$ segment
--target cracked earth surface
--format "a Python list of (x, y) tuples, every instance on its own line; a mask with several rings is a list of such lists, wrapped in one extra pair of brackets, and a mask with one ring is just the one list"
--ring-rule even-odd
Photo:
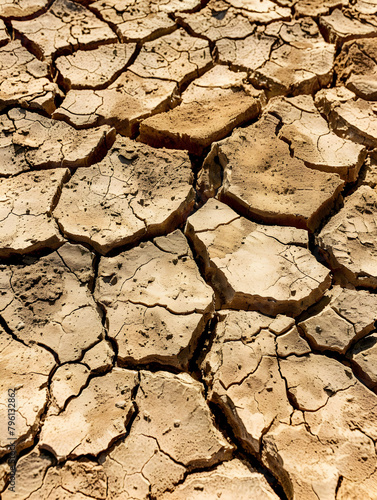
[(0, 498), (6, 500), (377, 500), (377, 0), (0, 0)]

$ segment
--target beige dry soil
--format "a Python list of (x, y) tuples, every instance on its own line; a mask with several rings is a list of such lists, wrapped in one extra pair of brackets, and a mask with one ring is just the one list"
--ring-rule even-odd
[(377, 500), (377, 0), (0, 0), (0, 499), (13, 500)]

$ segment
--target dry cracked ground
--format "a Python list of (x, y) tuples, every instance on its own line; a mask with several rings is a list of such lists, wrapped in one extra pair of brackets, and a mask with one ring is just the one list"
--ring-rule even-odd
[(0, 498), (4, 500), (377, 500), (377, 0), (0, 0)]

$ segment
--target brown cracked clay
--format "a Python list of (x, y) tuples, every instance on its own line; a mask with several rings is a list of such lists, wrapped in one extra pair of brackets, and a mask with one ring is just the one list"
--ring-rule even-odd
[(376, 314), (377, 106), (376, 76), (377, 0), (2, 0), (0, 10), (0, 495), (3, 500), (376, 500), (377, 496), (377, 353)]

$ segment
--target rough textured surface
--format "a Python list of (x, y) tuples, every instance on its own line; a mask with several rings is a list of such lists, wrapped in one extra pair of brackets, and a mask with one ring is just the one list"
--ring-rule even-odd
[(77, 363), (63, 364), (57, 369), (52, 378), (51, 385), (51, 395), (58, 410), (62, 410), (69, 399), (78, 395), (87, 382), (89, 374), (89, 369), (83, 364)]
[(377, 0), (0, 0), (0, 498), (6, 500), (377, 500), (377, 301), (376, 225), (377, 195)]
[(280, 120), (271, 115), (267, 114), (254, 125), (235, 131), (230, 138), (212, 146), (212, 150), (206, 159), (199, 177), (199, 186), (205, 195), (213, 195), (217, 189), (219, 198), (250, 218), (259, 221), (293, 226), (313, 231), (330, 211), (344, 184), (337, 174), (320, 172), (306, 167), (302, 161), (291, 155), (289, 145), (276, 136)]
[(1, 46), (7, 43), (10, 39), (9, 35), (7, 31), (5, 23), (1, 20), (0, 21), (0, 46)]
[(214, 426), (210, 413), (202, 394), (202, 386), (187, 374), (174, 375), (166, 372), (151, 373), (142, 371), (140, 387), (135, 400), (139, 411), (127, 439), (114, 448), (104, 459), (103, 468), (108, 477), (108, 498), (131, 497), (146, 500), (150, 491), (152, 495), (159, 498), (162, 493), (182, 480), (186, 471), (201, 467), (210, 467), (222, 460), (230, 457), (232, 446), (228, 443)]
[(84, 88), (98, 89), (103, 88), (115, 80), (118, 75), (123, 71), (135, 51), (136, 44), (111, 44), (101, 46), (94, 50), (88, 51), (78, 50), (73, 55), (63, 56), (56, 59), (56, 67), (60, 74), (60, 80), (65, 89), (86, 89)]
[(234, 8), (227, 2), (220, 0), (210, 0), (206, 7), (198, 12), (192, 13), (178, 13), (176, 19), (196, 35), (203, 37), (213, 42), (225, 38), (234, 39), (243, 38), (252, 34), (255, 30), (255, 26), (248, 17), (248, 12)]
[(176, 25), (169, 15), (174, 14), (177, 10), (190, 11), (200, 7), (202, 1), (198, 0), (179, 0), (167, 1), (163, 0), (153, 1), (143, 0), (136, 2), (133, 0), (126, 0), (120, 4), (118, 0), (99, 0), (91, 5), (91, 8), (114, 28), (122, 41), (148, 41), (169, 33), (175, 29)]
[[(296, 414), (294, 425), (282, 422), (274, 424), (264, 438), (263, 460), (280, 479), (289, 498), (304, 498), (310, 500), (320, 498), (334, 498), (340, 476), (346, 479), (342, 498), (357, 498), (360, 491), (366, 491), (366, 499), (374, 496), (367, 496), (377, 488), (373, 472), (376, 466), (376, 459), (373, 441), (376, 435), (375, 416), (376, 395), (367, 390), (353, 375), (350, 369), (336, 361), (322, 356), (311, 355), (303, 358), (293, 356), (281, 362), (281, 371), (287, 382), (288, 391), (299, 410)], [(348, 491), (353, 491), (353, 496), (347, 496)], [(299, 389), (295, 387), (300, 379)], [(305, 412), (305, 408), (312, 409)]]
[(262, 66), (269, 59), (272, 47), (276, 42), (276, 38), (273, 36), (268, 36), (262, 32), (253, 34), (243, 39), (239, 39), (223, 38), (216, 42), (216, 46), (218, 55), (218, 59), (221, 64), (229, 64), (234, 70), (248, 71), (252, 73), (258, 68)]
[(216, 45), (221, 63), (227, 63), (238, 69), (250, 70), (252, 83), (267, 89), (271, 95), (292, 93), (297, 94), (309, 94), (330, 83), (332, 76), (332, 69), (335, 49), (333, 45), (326, 43), (321, 36), (317, 25), (309, 17), (302, 20), (273, 23), (265, 28), (262, 33), (258, 32), (240, 40), (233, 40), (226, 38), (219, 40)]
[(360, 169), (366, 157), (366, 148), (341, 138), (332, 131), (326, 121), (317, 110), (311, 96), (300, 96), (293, 98), (273, 99), (268, 108), (269, 112), (281, 119), (282, 126), (279, 131), (279, 137), (288, 142), (291, 154), (304, 162), (306, 166), (322, 171), (338, 173), (341, 178), (349, 182), (353, 182), (357, 180)]
[[(0, 49), (0, 111), (9, 106), (19, 105), (19, 106), (42, 110), (50, 114), (55, 110), (55, 98), (59, 91), (58, 86), (49, 80), (50, 72), (47, 64), (38, 60), (21, 45), (20, 41), (15, 40)], [(0, 44), (3, 37), (0, 23)]]
[[(0, 429), (2, 433), (0, 444), (0, 457), (10, 452), (10, 438), (15, 440), (14, 445), (18, 452), (32, 445), (35, 436), (39, 428), (40, 418), (48, 402), (47, 383), (50, 374), (55, 364), (54, 356), (37, 345), (27, 346), (17, 341), (1, 328), (0, 335), (0, 350), (1, 354), (0, 369), (0, 389), (2, 400), (0, 407)], [(7, 392), (14, 389), (16, 402), (12, 401), (16, 411), (8, 411), (8, 399), (12, 393)], [(13, 435), (8, 431), (12, 429)], [(38, 372), (35, 371), (38, 366)]]
[(283, 24), (279, 28), (274, 25), (266, 29), (266, 34), (274, 36), (278, 34), (282, 43), (277, 45), (277, 48), (272, 50), (269, 60), (261, 67), (257, 69), (252, 80), (258, 84), (268, 88), (272, 94), (291, 93), (312, 93), (330, 83), (332, 75), (332, 67), (335, 50), (333, 46), (324, 42), (316, 24), (308, 18)]
[(338, 270), (352, 282), (356, 285), (377, 288), (377, 241), (376, 237), (377, 231), (375, 215), (377, 204), (377, 192), (368, 186), (362, 186), (346, 200), (344, 206), (324, 227), (318, 236), (318, 242), (333, 268)]
[(199, 76), (212, 64), (212, 60), (208, 42), (207, 41), (189, 36), (183, 29), (178, 29), (172, 33), (160, 38), (155, 42), (148, 42), (143, 45), (135, 62), (131, 65), (129, 69), (139, 76), (144, 78), (153, 77), (174, 81), (181, 85), (194, 78)]
[[(44, 475), (49, 467), (52, 465), (52, 458), (43, 452), (41, 453), (38, 451), (34, 450), (20, 458), (17, 464), (16, 480), (19, 485), (17, 489), (17, 497), (23, 500), (29, 497), (32, 492), (38, 491), (42, 484)], [(5, 500), (12, 500), (15, 498), (16, 494), (8, 489), (2, 493), (2, 498)]]
[[(155, 146), (173, 147), (187, 150), (191, 153), (199, 154), (214, 141), (221, 139), (235, 127), (256, 117), (260, 113), (263, 95), (251, 86), (243, 83), (242, 79), (246, 79), (247, 73), (235, 73), (221, 66), (217, 66), (201, 77), (195, 80), (182, 95), (182, 101), (181, 105), (163, 114), (158, 114), (143, 121), (140, 128), (139, 140)], [(221, 100), (221, 108), (217, 105)]]
[(90, 369), (92, 373), (102, 373), (110, 370), (113, 365), (115, 354), (111, 343), (107, 340), (103, 340), (87, 350), (81, 362), (86, 365)]
[(0, 230), (1, 242), (0, 257), (7, 257), (17, 254), (29, 253), (45, 247), (57, 248), (63, 241), (56, 224), (52, 218), (51, 213), (63, 182), (68, 177), (68, 172), (65, 168), (45, 171), (24, 173), (13, 178), (0, 178), (0, 218), (2, 222)]
[(377, 42), (377, 38), (364, 38), (348, 42), (343, 45), (339, 58), (338, 81), (344, 83), (346, 87), (362, 98), (368, 100), (377, 100), (377, 85), (376, 81), (377, 75), (377, 62), (376, 58)]
[[(16, 482), (20, 485), (17, 490), (19, 500), (31, 499), (36, 500), (42, 498), (53, 498), (61, 500), (72, 499), (86, 500), (93, 498), (100, 500), (106, 500), (106, 476), (101, 467), (95, 462), (87, 458), (83, 458), (73, 461), (69, 460), (63, 465), (55, 467), (50, 454), (40, 451), (33, 451), (20, 459), (17, 465)], [(8, 489), (3, 495), (4, 499), (9, 500), (14, 500), (14, 495)]]
[(2, 157), (0, 168), (0, 176), (14, 175), (32, 169), (87, 166), (97, 160), (113, 143), (115, 136), (115, 130), (107, 126), (98, 127), (89, 131), (78, 131), (69, 125), (60, 121), (56, 121), (38, 114), (18, 108), (11, 108), (7, 114), (0, 115), (0, 150)]
[(357, 13), (361, 15), (361, 17), (372, 15), (377, 13), (377, 4), (376, 0), (357, 0), (354, 8)]
[(289, 19), (291, 15), (290, 10), (276, 4), (269, 0), (254, 1), (242, 2), (238, 1), (228, 2), (221, 0), (210, 0), (206, 7), (198, 12), (189, 14), (178, 14), (176, 19), (196, 35), (207, 38), (213, 42), (222, 39), (241, 39), (255, 32), (256, 27), (255, 23), (267, 23), (281, 19)]
[(364, 22), (363, 23), (354, 18), (345, 16), (340, 9), (336, 9), (328, 16), (320, 17), (320, 23), (327, 39), (332, 43), (334, 43), (338, 46), (351, 39), (360, 38), (368, 36), (377, 36), (377, 27)]
[(377, 386), (377, 372), (376, 368), (377, 354), (377, 350), (376, 346), (377, 340), (377, 333), (372, 333), (356, 343), (349, 353), (353, 369), (360, 379), (369, 387), (375, 391)]
[(299, 0), (294, 3), (294, 8), (296, 13), (302, 16), (315, 16), (327, 14), (329, 13), (329, 11), (337, 7), (341, 7), (342, 5), (347, 6), (349, 0)]
[(375, 296), (366, 291), (359, 291), (346, 289), (336, 286), (331, 291), (326, 293), (322, 300), (322, 304), (326, 304), (318, 314), (310, 317), (299, 324), (304, 332), (305, 336), (317, 350), (330, 350), (345, 354), (352, 344), (372, 331), (377, 317), (377, 300)]
[(42, 12), (47, 8), (49, 4), (49, 0), (24, 0), (21, 2), (17, 0), (4, 0), (0, 6), (0, 17), (7, 19), (18, 19), (30, 17)]
[[(2, 297), (1, 304), (2, 316), (17, 339), (30, 346), (34, 344), (45, 346), (56, 355), (60, 362), (74, 361), (79, 360), (85, 351), (96, 343), (103, 335), (103, 329), (100, 316), (93, 299), (87, 286), (87, 282), (93, 279), (92, 259), (93, 255), (84, 248), (67, 244), (60, 249), (40, 259), (31, 259), (28, 263), (5, 267), (1, 271), (1, 281)], [(69, 259), (69, 254), (75, 253), (77, 249), (81, 253), (80, 266), (86, 264), (85, 274), (80, 272)]]
[(185, 500), (189, 499), (206, 500), (216, 500), (219, 498), (246, 500), (253, 498), (260, 500), (277, 500), (278, 498), (262, 475), (249, 469), (246, 465), (236, 459), (228, 462), (225, 462), (209, 472), (195, 473), (189, 475), (184, 482), (180, 485), (171, 493), (167, 493), (160, 498), (163, 500)]
[(179, 151), (154, 150), (148, 146), (139, 144), (126, 139), (119, 139), (103, 161), (91, 167), (77, 170), (69, 182), (65, 186), (54, 214), (64, 234), (79, 241), (90, 243), (98, 251), (103, 254), (118, 246), (136, 242), (149, 235), (163, 234), (176, 228), (190, 211), (194, 204), (195, 194), (191, 184), (192, 172), (187, 154)]
[[(58, 415), (48, 416), (44, 424), (40, 438), (39, 447), (53, 453), (58, 460), (64, 460), (69, 457), (78, 457), (84, 455), (97, 455), (102, 451), (108, 448), (114, 440), (126, 434), (126, 427), (134, 411), (134, 407), (131, 400), (132, 391), (136, 385), (136, 372), (114, 368), (112, 372), (107, 374), (100, 378), (94, 378), (78, 397), (70, 401), (64, 411)], [(109, 426), (103, 427), (103, 417), (104, 413), (109, 420)]]
[(330, 126), (339, 136), (344, 137), (353, 141), (373, 148), (377, 146), (377, 119), (375, 111), (376, 103), (367, 101), (363, 99), (357, 99), (355, 94), (342, 86), (334, 89), (323, 90), (317, 93), (315, 100), (316, 105), (320, 112), (327, 116)]
[(288, 313), (295, 316), (320, 298), (330, 283), (329, 271), (318, 263), (305, 247), (306, 239), (304, 230), (274, 226), (262, 226), (241, 217), (221, 202), (211, 199), (195, 214), (189, 217), (185, 231), (203, 262), (205, 275), (216, 289), (223, 303), (231, 308), (258, 309), (268, 314)]
[(108, 124), (115, 127), (118, 133), (127, 136), (134, 136), (138, 129), (138, 125), (141, 120), (153, 114), (167, 110), (176, 101), (176, 83), (152, 78), (142, 78), (126, 70), (117, 80), (104, 90), (70, 90), (62, 104), (53, 114), (53, 118), (64, 120), (78, 128), (86, 128), (99, 125)]
[(284, 381), (279, 371), (279, 365), (276, 357), (275, 334), (269, 330), (269, 326), (272, 322), (271, 318), (253, 312), (232, 311), (224, 312), (216, 329), (216, 335), (211, 351), (204, 360), (202, 364), (202, 369), (210, 387), (209, 399), (222, 408), (236, 435), (247, 449), (254, 453), (259, 453), (262, 437), (275, 420), (281, 421), (288, 420), (292, 410), (286, 394)]
[(204, 328), (213, 310), (213, 292), (200, 277), (185, 237), (177, 230), (169, 236), (156, 238), (153, 244), (149, 243), (113, 258), (102, 258), (99, 269), (99, 278), (95, 293), (96, 298), (106, 310), (108, 322), (109, 336), (115, 339), (118, 349), (119, 361), (126, 364), (133, 363), (165, 363), (181, 368), (186, 368)]
[(85, 7), (71, 0), (56, 0), (52, 5), (48, 11), (37, 18), (25, 21), (12, 21), (12, 26), (21, 37), (25, 44), (29, 45), (32, 51), (41, 59), (46, 59), (59, 54), (66, 50), (71, 50), (79, 48), (94, 48), (102, 43), (109, 43), (118, 41), (116, 35), (108, 25), (99, 19)]
[(374, 158), (372, 155), (368, 157), (367, 158), (364, 165), (364, 170), (363, 174), (364, 174), (360, 180), (360, 184), (368, 185), (369, 186), (373, 188), (377, 187), (377, 158)]

